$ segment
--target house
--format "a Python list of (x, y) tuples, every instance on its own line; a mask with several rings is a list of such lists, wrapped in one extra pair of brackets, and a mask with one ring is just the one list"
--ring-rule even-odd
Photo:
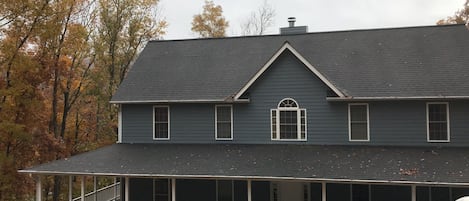
[[(41, 175), (116, 177), (120, 184), (117, 190), (121, 200), (188, 201), (195, 200), (220, 201), (452, 201), (469, 194), (469, 31), (462, 25), (449, 25), (311, 33), (299, 33), (296, 27), (285, 28), (283, 34), (262, 36), (162, 41), (149, 42), (111, 101), (119, 106), (119, 136), (116, 144), (93, 151), (19, 171), (38, 177), (37, 194), (41, 195)], [(81, 200), (85, 200), (82, 181)]]

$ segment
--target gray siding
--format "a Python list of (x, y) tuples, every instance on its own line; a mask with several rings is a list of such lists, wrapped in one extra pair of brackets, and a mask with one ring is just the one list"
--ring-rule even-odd
[[(153, 141), (152, 104), (132, 104), (122, 105), (123, 131), (122, 142), (127, 143), (242, 143), (247, 144), (270, 143), (323, 144), (355, 144), (378, 145), (465, 146), (469, 145), (469, 101), (449, 101), (450, 113), (450, 143), (428, 143), (426, 127), (426, 101), (380, 101), (368, 102), (370, 115), (370, 142), (348, 142), (348, 102), (330, 102), (325, 99), (329, 88), (291, 54), (287, 51), (280, 56), (272, 65), (251, 87), (245, 95), (250, 99), (250, 103), (241, 103), (233, 105), (233, 120), (234, 129), (232, 141), (216, 141), (214, 127), (214, 110), (215, 104), (170, 104), (170, 141)], [(272, 141), (270, 127), (270, 109), (274, 109), (283, 98), (292, 98), (296, 100), (300, 107), (307, 109), (307, 142)]]

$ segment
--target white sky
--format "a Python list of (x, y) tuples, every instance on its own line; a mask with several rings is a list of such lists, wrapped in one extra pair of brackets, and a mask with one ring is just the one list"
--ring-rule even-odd
[[(296, 17), (296, 25), (299, 26), (307, 25), (309, 32), (358, 29), (412, 26), (435, 25), (436, 21), (451, 15), (457, 10), (462, 8), (465, 0), (266, 0), (276, 11), (275, 23), (267, 32), (267, 34), (278, 34), (279, 28), (288, 26), (287, 17)], [(169, 25), (164, 39), (178, 39), (195, 38), (198, 36), (191, 32), (191, 23), (193, 15), (200, 13), (204, 4), (204, 0), (160, 0), (161, 15), (166, 19)], [(227, 32), (229, 36), (235, 36), (240, 34), (240, 25), (248, 16), (262, 4), (264, 0), (214, 0), (214, 4), (223, 6), (223, 14), (229, 22), (229, 27)]]

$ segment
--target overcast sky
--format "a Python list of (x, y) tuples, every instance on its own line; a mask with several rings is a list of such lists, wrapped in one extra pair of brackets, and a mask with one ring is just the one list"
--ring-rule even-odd
[[(280, 27), (288, 26), (287, 17), (297, 17), (296, 25), (299, 26), (307, 25), (310, 32), (358, 29), (412, 26), (434, 25), (440, 19), (451, 15), (457, 10), (462, 8), (465, 0), (266, 0), (276, 10), (275, 24), (268, 30), (267, 34), (278, 34)], [(191, 23), (193, 15), (200, 13), (205, 0), (160, 0), (161, 15), (168, 21), (169, 25), (164, 39), (178, 39), (195, 38), (198, 36), (191, 32)], [(233, 36), (240, 35), (240, 25), (248, 16), (262, 4), (264, 0), (214, 0), (214, 3), (223, 7), (223, 14), (229, 22), (228, 35)]]

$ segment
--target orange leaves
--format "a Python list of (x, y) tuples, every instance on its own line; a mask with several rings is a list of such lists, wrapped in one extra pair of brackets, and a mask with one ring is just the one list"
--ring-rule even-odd
[(215, 5), (212, 1), (206, 0), (203, 8), (203, 12), (200, 14), (194, 15), (192, 23), (192, 27), (191, 30), (196, 33), (198, 33), (201, 37), (205, 38), (210, 37), (224, 37), (226, 33), (226, 29), (229, 25), (228, 21), (226, 21), (222, 14), (223, 12), (221, 5)]

